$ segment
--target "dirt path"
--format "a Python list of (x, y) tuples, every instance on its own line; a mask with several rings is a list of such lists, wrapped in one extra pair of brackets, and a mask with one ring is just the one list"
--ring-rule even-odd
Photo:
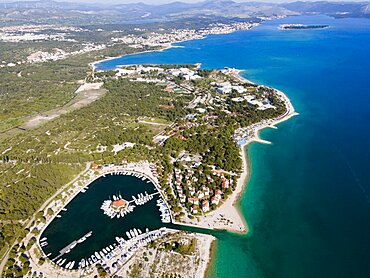
[(90, 104), (106, 94), (106, 90), (102, 88), (103, 83), (85, 83), (78, 88), (75, 92), (76, 96), (69, 102), (62, 107), (41, 113), (28, 119), (25, 123), (17, 128), (28, 130), (26, 129), (31, 129), (45, 123), (71, 111), (81, 108)]

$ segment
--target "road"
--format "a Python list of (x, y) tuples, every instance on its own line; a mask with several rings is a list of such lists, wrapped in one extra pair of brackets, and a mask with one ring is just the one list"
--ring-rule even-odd
[[(62, 187), (53, 194), (50, 198), (46, 200), (42, 206), (34, 213), (24, 228), (28, 228), (35, 219), (36, 214), (40, 211), (44, 210), (47, 205), (58, 195), (65, 189), (76, 181), (89, 170), (91, 166), (91, 162), (86, 163), (86, 168), (71, 181)], [(10, 246), (1, 259), (0, 268), (0, 277), (2, 277), (3, 271), (4, 266), (8, 259), (8, 256), (12, 247), (16, 244), (19, 243), (19, 238), (16, 238), (12, 246)]]

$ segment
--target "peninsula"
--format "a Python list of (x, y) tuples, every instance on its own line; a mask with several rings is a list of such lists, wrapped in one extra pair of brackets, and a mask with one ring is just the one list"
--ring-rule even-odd
[[(84, 173), (52, 198), (29, 229), (33, 231), (24, 241), (23, 246), (31, 245), (31, 266), (33, 270), (45, 273), (62, 273), (73, 270), (73, 275), (84, 275), (124, 273), (128, 275), (141, 264), (135, 255), (152, 241), (160, 240), (165, 235), (175, 234), (176, 242), (188, 242), (180, 250), (191, 248), (194, 258), (202, 256), (201, 264), (196, 264), (197, 276), (203, 276), (209, 259), (209, 251), (213, 238), (197, 234), (179, 234), (175, 231), (161, 229), (169, 223), (212, 229), (219, 229), (242, 233), (248, 232), (247, 224), (234, 205), (246, 185), (248, 170), (245, 146), (252, 141), (267, 142), (258, 138), (258, 130), (272, 126), (296, 114), (288, 98), (282, 93), (272, 88), (250, 82), (240, 76), (240, 71), (232, 68), (216, 69), (201, 69), (200, 64), (192, 65), (130, 65), (107, 71), (95, 71), (89, 78), (90, 83), (102, 84), (107, 93), (89, 105), (61, 116), (35, 129), (30, 137), (26, 134), (21, 135), (15, 145), (26, 149), (30, 156), (34, 152), (42, 153), (49, 148), (55, 148), (53, 154), (48, 156), (49, 163), (55, 163), (62, 158), (73, 162), (77, 155), (83, 153), (78, 159), (88, 163)], [(155, 190), (132, 194), (138, 196), (123, 195), (127, 188), (106, 197), (96, 205), (106, 221), (112, 221), (130, 219), (139, 213), (135, 206), (146, 206), (155, 200), (161, 212), (162, 225), (145, 228), (129, 228), (116, 237), (117, 243), (85, 254), (76, 261), (68, 261), (69, 256), (74, 256), (76, 246), (95, 239), (99, 241), (99, 232), (94, 231), (94, 227), (81, 227), (81, 237), (84, 233), (90, 237), (74, 238), (67, 228), (64, 233), (69, 242), (55, 254), (53, 234), (45, 234), (49, 226), (63, 220), (70, 211), (68, 204), (73, 204), (78, 194), (87, 194), (95, 180), (111, 175), (132, 175), (149, 181)], [(10, 158), (16, 149), (8, 149), (1, 151)], [(178, 247), (178, 243), (174, 243), (173, 247), (158, 244), (166, 249)], [(164, 253), (155, 248), (157, 254), (163, 258)], [(169, 273), (178, 273), (175, 266)], [(164, 269), (157, 264), (159, 274)], [(189, 273), (184, 276), (193, 277), (195, 273)], [(24, 174), (29, 175), (29, 169)], [(38, 244), (32, 245), (35, 240)]]

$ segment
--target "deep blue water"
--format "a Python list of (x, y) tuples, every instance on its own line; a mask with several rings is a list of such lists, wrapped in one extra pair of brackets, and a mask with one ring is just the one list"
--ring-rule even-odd
[[(192, 63), (201, 62), (204, 68), (220, 68), (227, 66), (243, 69), (247, 78), (282, 90), (289, 96), (300, 115), (280, 125), (278, 130), (266, 130), (261, 133), (263, 138), (272, 141), (272, 145), (252, 144), (247, 151), (251, 161), (251, 177), (246, 191), (241, 199), (240, 206), (252, 230), (248, 236), (241, 236), (228, 233), (217, 233), (218, 241), (215, 257), (209, 276), (214, 277), (370, 277), (370, 46), (370, 19), (336, 19), (320, 16), (308, 17), (294, 17), (266, 22), (253, 30), (224, 35), (210, 36), (206, 39), (180, 43), (185, 48), (176, 48), (160, 52), (141, 54), (104, 62), (99, 66), (102, 70), (118, 65), (136, 63)], [(282, 23), (330, 24), (330, 28), (318, 30), (278, 30), (277, 26)]]

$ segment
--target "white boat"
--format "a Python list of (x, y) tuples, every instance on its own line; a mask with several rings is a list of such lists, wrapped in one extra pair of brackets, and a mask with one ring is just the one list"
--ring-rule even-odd
[(60, 218), (61, 218), (61, 214), (60, 216), (59, 214), (55, 217)]
[(73, 261), (70, 266), (69, 269), (72, 269), (75, 263), (75, 261)]
[(66, 261), (66, 259), (65, 259), (61, 261), (60, 266), (62, 266)]
[(47, 237), (43, 237), (40, 241), (41, 242), (47, 240)]
[(95, 252), (94, 254), (97, 259), (101, 259), (101, 257), (98, 252)]
[(66, 266), (64, 267), (67, 269), (68, 269), (72, 262), (68, 262)]
[(135, 237), (135, 235), (133, 231), (131, 230), (129, 231), (131, 236), (134, 237)]
[(81, 243), (85, 241), (86, 239), (85, 235), (84, 237), (83, 237), (76, 242)]
[(134, 232), (135, 236), (138, 236), (139, 235), (137, 230), (138, 229), (134, 228)]

